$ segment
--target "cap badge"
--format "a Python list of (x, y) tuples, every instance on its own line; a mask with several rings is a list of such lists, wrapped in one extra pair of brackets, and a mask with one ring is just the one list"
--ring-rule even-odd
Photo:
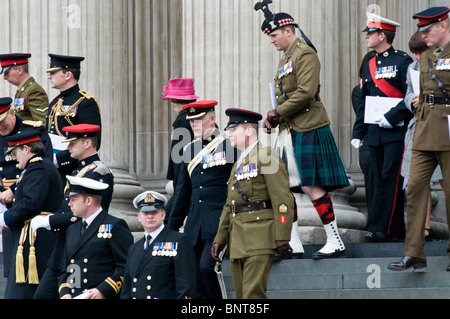
[(152, 196), (153, 195), (149, 193), (144, 200), (144, 203), (148, 204), (151, 203), (155, 203), (156, 201), (156, 199)]

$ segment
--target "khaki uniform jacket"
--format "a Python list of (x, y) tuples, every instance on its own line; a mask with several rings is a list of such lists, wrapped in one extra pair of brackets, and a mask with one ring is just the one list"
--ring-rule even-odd
[[(275, 93), (278, 104), (278, 112), (288, 123), (295, 131), (302, 133), (321, 128), (330, 124), (326, 111), (321, 101), (314, 101), (320, 85), (320, 62), (316, 52), (310, 47), (297, 38), (285, 54), (278, 67), (278, 71), (274, 79), (276, 87)], [(283, 90), (289, 98), (286, 102), (281, 90), (280, 82)]]
[[(276, 253), (276, 240), (289, 240), (294, 216), (294, 199), (289, 188), (289, 182), (284, 163), (276, 152), (272, 148), (264, 147), (258, 142), (256, 145), (244, 159), (242, 164), (236, 163), (233, 168), (228, 183), (227, 200), (220, 219), (218, 232), (214, 240), (223, 247), (228, 246), (228, 253), (231, 259), (243, 258), (257, 255), (272, 254)], [(257, 164), (258, 176), (237, 181), (243, 191), (249, 198), (250, 202), (261, 201), (271, 201), (273, 208), (259, 210), (252, 212), (244, 212), (233, 214), (232, 203), (241, 204), (245, 202), (233, 184), (233, 180), (239, 167), (244, 167), (250, 164)]]
[(431, 49), (423, 53), (421, 57), (420, 78), (421, 92), (419, 100), (419, 106), (416, 113), (416, 126), (412, 149), (419, 151), (450, 151), (449, 129), (448, 118), (450, 114), (450, 105), (435, 105), (433, 110), (428, 103), (424, 103), (424, 95), (429, 95), (433, 93), (437, 96), (444, 96), (438, 85), (433, 81), (432, 76), (429, 71), (428, 59), (430, 58), (433, 62), (433, 70), (437, 77), (444, 85), (448, 92), (450, 89), (450, 70), (436, 70), (438, 60), (443, 59), (450, 59), (450, 45), (449, 43), (437, 59), (433, 53), (434, 49)]
[(46, 119), (49, 101), (46, 91), (37, 83), (33, 77), (29, 77), (18, 89), (15, 96), (13, 104), (14, 109), (17, 115), (24, 120), (38, 121), (42, 121), (43, 125), (47, 124), (46, 123)]

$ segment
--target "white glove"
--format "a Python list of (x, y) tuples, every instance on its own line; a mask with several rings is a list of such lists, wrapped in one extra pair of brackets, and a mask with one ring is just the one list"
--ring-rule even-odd
[(363, 143), (360, 139), (354, 139), (351, 141), (351, 145), (356, 149), (358, 149), (362, 147)]
[(44, 228), (48, 230), (51, 230), (49, 219), (50, 215), (43, 216), (39, 215), (32, 219), (30, 224), (33, 230), (34, 231), (35, 231), (40, 228)]
[(392, 129), (393, 127), (387, 120), (384, 116), (383, 117), (376, 121), (376, 123), (379, 123), (379, 127), (382, 128), (388, 129)]

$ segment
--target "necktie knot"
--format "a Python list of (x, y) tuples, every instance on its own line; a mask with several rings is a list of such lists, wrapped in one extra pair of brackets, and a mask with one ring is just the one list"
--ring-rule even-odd
[(148, 250), (146, 249), (150, 246), (152, 239), (151, 235), (147, 235), (146, 237), (145, 248), (144, 246), (145, 250)]
[(88, 225), (86, 221), (83, 221), (82, 224), (81, 231), (81, 235), (82, 235), (84, 234), (86, 230)]

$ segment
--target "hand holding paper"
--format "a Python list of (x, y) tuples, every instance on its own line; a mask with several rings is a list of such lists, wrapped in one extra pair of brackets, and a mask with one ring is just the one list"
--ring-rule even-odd
[(392, 129), (393, 127), (385, 117), (386, 116), (383, 116), (379, 119), (375, 121), (379, 123), (379, 127), (382, 128), (388, 129)]
[[(383, 120), (384, 115), (389, 112), (392, 108), (396, 107), (399, 103), (403, 101), (403, 99), (394, 98), (378, 97), (366, 96), (365, 113), (365, 124), (375, 124), (380, 126), (381, 122), (383, 122), (382, 126), (383, 125), (387, 127), (384, 128), (388, 128), (386, 123)], [(396, 125), (397, 126), (402, 127), (404, 124), (404, 120)], [(388, 121), (390, 128), (392, 128), (392, 126)]]

